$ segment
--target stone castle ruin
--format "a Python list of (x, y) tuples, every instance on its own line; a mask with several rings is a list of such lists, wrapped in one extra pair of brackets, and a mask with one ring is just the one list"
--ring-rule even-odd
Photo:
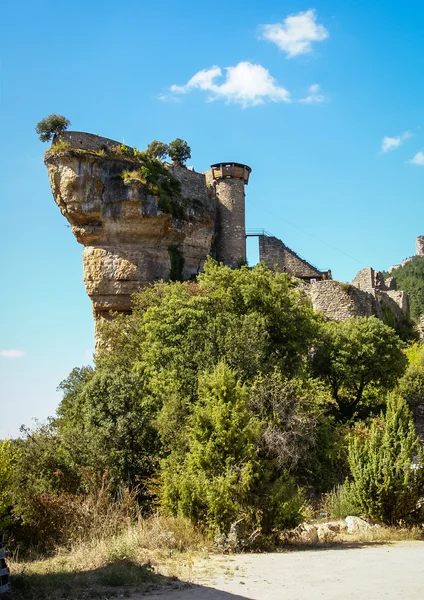
[(314, 308), (330, 319), (342, 320), (352, 316), (374, 316), (396, 324), (409, 314), (407, 294), (396, 290), (394, 280), (384, 281), (380, 273), (368, 267), (359, 272), (350, 285), (332, 280), (331, 271), (321, 271), (295, 253), (280, 240), (264, 231), (248, 233), (245, 227), (245, 189), (252, 169), (246, 165), (234, 162), (215, 163), (203, 174), (186, 167), (167, 165), (167, 185), (178, 192), (173, 195), (152, 185), (137, 174), (140, 166), (136, 151), (118, 142), (92, 134), (68, 131), (56, 136), (51, 149), (45, 155), (54, 200), (69, 223), (76, 238), (83, 246), (83, 267), (85, 287), (92, 302), (95, 322), (108, 317), (110, 311), (129, 313), (131, 309), (131, 295), (147, 284), (157, 280), (190, 280), (201, 271), (207, 257), (211, 256), (234, 269), (246, 260), (246, 235), (256, 235), (259, 240), (259, 258), (265, 264), (302, 280), (301, 286), (310, 297)]

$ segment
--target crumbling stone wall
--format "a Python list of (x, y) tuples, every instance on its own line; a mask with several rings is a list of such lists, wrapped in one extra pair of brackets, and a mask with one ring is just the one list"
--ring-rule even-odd
[(311, 299), (314, 310), (320, 313), (329, 320), (344, 320), (348, 318), (357, 316), (361, 317), (378, 316), (379, 312), (378, 303), (375, 296), (365, 291), (360, 290), (351, 284), (347, 284), (332, 280), (322, 280), (303, 288)]
[(101, 136), (84, 132), (66, 131), (55, 137), (55, 140), (61, 141), (71, 145), (72, 148), (88, 150), (98, 150), (107, 149), (112, 151), (122, 144), (121, 143)]
[(389, 297), (394, 301), (399, 308), (403, 315), (404, 316), (409, 316), (410, 312), (410, 306), (408, 294), (404, 291), (400, 290), (386, 289), (383, 296)]
[(351, 317), (364, 317), (375, 316), (395, 328), (409, 319), (409, 300), (407, 295), (404, 291), (382, 289), (376, 286), (383, 284), (381, 274), (368, 267), (360, 271), (351, 284), (334, 281), (322, 281), (304, 287), (306, 293), (310, 296), (314, 309), (330, 320), (344, 320)]
[[(366, 267), (360, 270), (352, 281), (352, 285), (353, 285), (359, 289), (366, 291), (371, 291), (375, 289), (384, 290), (390, 289), (387, 286), (383, 276), (380, 271), (376, 271), (371, 267)], [(395, 289), (393, 277), (391, 278), (391, 289)]]
[(259, 238), (259, 257), (260, 261), (265, 263), (270, 269), (278, 268), (282, 272), (286, 272), (295, 277), (307, 279), (331, 279), (331, 271), (322, 272), (318, 269), (297, 255), (294, 251), (289, 248), (280, 240), (277, 237), (261, 235)]

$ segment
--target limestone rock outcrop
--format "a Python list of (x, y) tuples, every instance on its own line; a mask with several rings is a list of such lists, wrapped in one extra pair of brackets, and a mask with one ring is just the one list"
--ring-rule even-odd
[(77, 240), (84, 245), (83, 256), (84, 281), (87, 292), (92, 301), (95, 318), (109, 315), (109, 311), (131, 311), (131, 295), (144, 285), (160, 279), (167, 281), (172, 276), (173, 259), (177, 259), (181, 279), (189, 279), (200, 271), (206, 258), (210, 254), (215, 234), (216, 202), (208, 192), (204, 175), (184, 168), (168, 166), (169, 176), (179, 181), (180, 193), (171, 206), (164, 204), (160, 196), (150, 193), (148, 187), (140, 179), (122, 176), (123, 172), (130, 173), (141, 166), (133, 156), (113, 152), (120, 144), (107, 139), (75, 132), (66, 132), (57, 139), (53, 148), (44, 155), (54, 199), (70, 225)]

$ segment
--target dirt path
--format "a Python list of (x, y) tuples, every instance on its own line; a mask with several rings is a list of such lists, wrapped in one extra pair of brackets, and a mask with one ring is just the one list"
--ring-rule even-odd
[(359, 600), (422, 600), (424, 596), (424, 542), (409, 542), (387, 545), (340, 546), (336, 548), (266, 554), (253, 554), (213, 557), (196, 564), (192, 575), (193, 587), (149, 595), (148, 600), (196, 600), (315, 600), (321, 598), (328, 600), (343, 600), (350, 597)]

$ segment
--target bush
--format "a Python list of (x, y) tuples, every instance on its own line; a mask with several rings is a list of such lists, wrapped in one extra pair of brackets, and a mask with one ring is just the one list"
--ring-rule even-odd
[(41, 120), (37, 124), (36, 129), (36, 133), (39, 134), (39, 138), (42, 142), (46, 142), (51, 140), (54, 136), (68, 129), (71, 124), (70, 121), (63, 116), (54, 114), (52, 114), (47, 117)]
[(415, 431), (412, 415), (403, 398), (394, 392), (388, 395), (387, 416), (373, 422), (368, 432), (353, 435), (349, 447), (349, 463), (353, 480), (351, 487), (352, 498), (361, 508), (362, 512), (389, 525), (398, 524), (401, 520), (413, 522), (417, 516), (417, 503), (424, 495), (424, 453)]
[(417, 405), (424, 403), (424, 346), (418, 342), (410, 345), (405, 352), (408, 362), (408, 366), (404, 375), (398, 380), (397, 389), (407, 402), (410, 408), (414, 410)]
[(224, 363), (220, 363), (213, 372), (203, 374), (199, 381), (199, 399), (187, 423), (187, 451), (181, 464), (177, 456), (172, 454), (162, 463), (162, 502), (165, 509), (190, 518), (193, 522), (204, 525), (212, 532), (228, 534), (234, 522), (242, 520), (253, 530), (259, 527), (265, 531), (297, 524), (303, 500), (293, 480), (276, 469), (271, 460), (259, 460), (258, 449), (262, 423), (249, 412), (249, 390), (237, 381), (234, 374)]
[(361, 508), (356, 501), (351, 491), (351, 484), (346, 481), (344, 485), (340, 484), (336, 486), (329, 492), (323, 495), (321, 502), (321, 508), (323, 512), (328, 513), (331, 518), (342, 519), (349, 515), (360, 515), (361, 511)]
[(169, 144), (168, 153), (173, 163), (179, 166), (183, 166), (187, 160), (191, 157), (191, 150), (186, 141), (179, 138), (177, 138)]
[(288, 378), (282, 376), (280, 372), (275, 371), (265, 377), (261, 375), (256, 378), (253, 384), (251, 392), (251, 406), (253, 411), (265, 424), (262, 430), (261, 439), (265, 455), (274, 457), (280, 467), (292, 471), (308, 462), (311, 454), (315, 446), (319, 428), (323, 421), (323, 411), (332, 400), (321, 381), (298, 377)]

